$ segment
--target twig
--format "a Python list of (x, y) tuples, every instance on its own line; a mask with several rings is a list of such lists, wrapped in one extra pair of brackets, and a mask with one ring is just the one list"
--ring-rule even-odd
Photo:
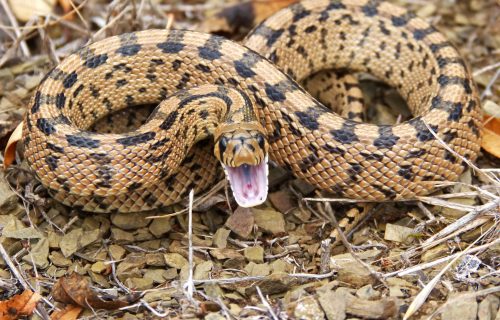
[(256, 289), (261, 301), (267, 309), (272, 319), (276, 320), (280, 319), (277, 316), (269, 303), (262, 293), (260, 287), (256, 285)]
[[(211, 279), (193, 280), (194, 284), (228, 284), (244, 282), (260, 281), (264, 280), (269, 276), (247, 276), (245, 277), (226, 278), (216, 279)], [(301, 279), (323, 279), (331, 277), (335, 275), (336, 271), (332, 271), (325, 274), (314, 274), (296, 273), (288, 274), (287, 277)]]
[(188, 224), (188, 261), (189, 265), (188, 274), (188, 278), (186, 282), (183, 286), (184, 291), (185, 291), (188, 298), (193, 304), (197, 306), (197, 302), (193, 298), (194, 291), (193, 272), (194, 267), (193, 256), (192, 230), (192, 212), (194, 196), (194, 189), (191, 189), (189, 196)]
[[(14, 30), (15, 35), (19, 38), (21, 38), (22, 34), (19, 28), (19, 26), (16, 19), (11, 10), (6, 0), (0, 0), (0, 2), (5, 11), (8, 18)], [(25, 41), (20, 39), (19, 44), (19, 45), (24, 56), (30, 58), (31, 54), (27, 45)]]

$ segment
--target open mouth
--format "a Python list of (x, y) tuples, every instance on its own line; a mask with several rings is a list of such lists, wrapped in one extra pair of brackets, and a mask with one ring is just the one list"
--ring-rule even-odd
[(266, 200), (268, 189), (268, 172), (267, 155), (263, 161), (257, 165), (247, 165), (247, 164), (237, 167), (232, 167), (224, 166), (225, 171), (229, 181), (236, 201), (242, 207), (252, 207), (261, 204)]

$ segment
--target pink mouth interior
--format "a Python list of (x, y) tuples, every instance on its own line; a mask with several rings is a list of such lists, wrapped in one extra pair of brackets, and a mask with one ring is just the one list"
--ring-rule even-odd
[(263, 161), (258, 165), (244, 165), (237, 167), (231, 167), (225, 166), (227, 176), (230, 182), (233, 194), (238, 204), (242, 207), (250, 207), (258, 205), (264, 202), (267, 196), (268, 188), (267, 173), (268, 175), (267, 161)]

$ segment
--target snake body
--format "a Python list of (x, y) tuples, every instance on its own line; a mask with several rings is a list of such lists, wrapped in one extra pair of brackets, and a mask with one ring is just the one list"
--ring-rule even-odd
[[(89, 211), (141, 211), (168, 205), (184, 198), (190, 189), (205, 190), (217, 177), (217, 160), (210, 156), (214, 146), (212, 140), (202, 140), (231, 124), (235, 111), (252, 109), (268, 140), (270, 158), (299, 177), (320, 188), (348, 198), (369, 200), (410, 199), (429, 193), (439, 181), (456, 180), (465, 167), (464, 158), (474, 162), (479, 151), (481, 116), (477, 92), (465, 64), (449, 41), (426, 22), (405, 10), (386, 2), (367, 0), (306, 0), (280, 11), (258, 26), (244, 41), (244, 46), (214, 35), (178, 30), (149, 30), (112, 37), (87, 46), (67, 58), (44, 78), (31, 101), (24, 128), (25, 157), (40, 180), (60, 202)], [(357, 122), (332, 113), (296, 83), (324, 69), (345, 69), (370, 73), (397, 89), (407, 103), (415, 118), (390, 127)], [(163, 102), (148, 122), (135, 131), (124, 134), (97, 134), (86, 130), (98, 119), (123, 107)], [(356, 101), (356, 97), (347, 97), (347, 101)]]

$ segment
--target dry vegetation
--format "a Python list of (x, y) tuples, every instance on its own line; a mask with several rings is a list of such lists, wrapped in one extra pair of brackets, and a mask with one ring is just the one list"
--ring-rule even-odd
[[(499, 240), (500, 168), (498, 159), (484, 151), (476, 165), (471, 165), (459, 182), (449, 184), (436, 194), (411, 202), (369, 204), (338, 199), (334, 201), (278, 168), (271, 170), (271, 194), (265, 205), (249, 210), (238, 208), (227, 201), (223, 181), (206, 195), (194, 195), (194, 201), (174, 206), (171, 212), (111, 215), (89, 215), (63, 206), (51, 200), (22, 161), (22, 150), (18, 150), (17, 164), (0, 174), (0, 301), (0, 318), (33, 313), (32, 318), (74, 319), (78, 315), (83, 319), (106, 318), (126, 319), (163, 317), (224, 319), (245, 318), (359, 319), (401, 318), (414, 312), (413, 319), (498, 319), (500, 277), (498, 273), (500, 245)], [(0, 1), (0, 145), (3, 149), (10, 134), (21, 120), (33, 90), (47, 71), (84, 44), (128, 31), (156, 28), (186, 28), (214, 32), (240, 40), (255, 17), (249, 17), (248, 6), (230, 9), (224, 0), (193, 1), (117, 0), (111, 2), (95, 0), (60, 0), (41, 15), (22, 21), (20, 10), (32, 3), (52, 1)], [(456, 45), (471, 67), (481, 95), (483, 108), (491, 115), (499, 116), (500, 32), (500, 2), (493, 0), (391, 0), (416, 12), (436, 25)], [(401, 102), (396, 94), (366, 76), (362, 84), (371, 106), (372, 121), (381, 123), (398, 119)], [(342, 243), (333, 247), (330, 238), (342, 216), (367, 210), (368, 215), (351, 234), (341, 235)], [(257, 20), (292, 1), (253, 2)], [(241, 23), (237, 26), (228, 23), (224, 16)]]

